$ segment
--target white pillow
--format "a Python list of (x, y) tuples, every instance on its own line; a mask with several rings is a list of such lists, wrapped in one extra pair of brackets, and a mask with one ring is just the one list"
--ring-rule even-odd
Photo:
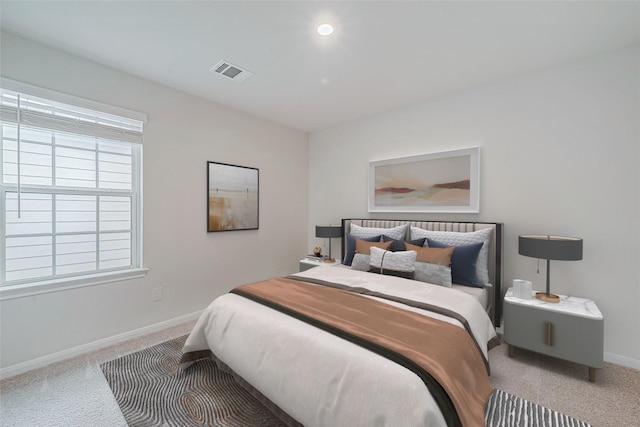
[(489, 282), (488, 269), (488, 255), (489, 241), (491, 237), (492, 228), (483, 229), (472, 232), (459, 232), (437, 231), (427, 230), (412, 226), (411, 229), (411, 239), (428, 238), (446, 244), (453, 246), (465, 245), (482, 242), (484, 243), (478, 255), (476, 266), (476, 274), (478, 282), (483, 286), (487, 286)]
[(401, 225), (396, 227), (388, 228), (383, 228), (365, 227), (359, 226), (355, 224), (351, 224), (349, 233), (357, 237), (364, 238), (376, 236), (381, 235), (385, 235), (392, 238), (396, 240), (405, 240), (406, 235), (406, 231), (407, 225)]
[(370, 267), (369, 271), (382, 274), (398, 276), (413, 279), (415, 275), (415, 269), (416, 251), (408, 251), (394, 252), (388, 251), (375, 247), (371, 247), (370, 262)]

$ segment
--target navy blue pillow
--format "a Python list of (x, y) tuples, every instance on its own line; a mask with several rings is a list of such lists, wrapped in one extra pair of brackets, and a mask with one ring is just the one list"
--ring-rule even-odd
[[(479, 242), (473, 244), (456, 246), (451, 257), (451, 262), (452, 282), (457, 284), (482, 288), (482, 284), (477, 280), (476, 271), (476, 265), (478, 256), (484, 242)], [(428, 247), (443, 248), (452, 246), (447, 244), (427, 238)]]
[(351, 266), (355, 255), (356, 243), (356, 238), (366, 241), (371, 242), (379, 242), (381, 235), (369, 237), (357, 237), (351, 234), (347, 233), (346, 236), (346, 253), (343, 259), (343, 264), (346, 265)]
[(407, 243), (422, 247), (426, 239), (427, 238), (422, 238), (413, 240), (405, 241), (401, 240), (397, 240), (383, 234), (382, 239), (383, 242), (393, 241), (392, 242), (390, 249), (392, 252), (405, 251), (406, 249), (406, 243)]

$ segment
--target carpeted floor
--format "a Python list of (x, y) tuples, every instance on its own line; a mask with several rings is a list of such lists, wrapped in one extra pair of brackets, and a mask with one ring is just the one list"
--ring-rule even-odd
[(588, 382), (588, 369), (584, 366), (523, 350), (516, 349), (513, 358), (508, 357), (507, 345), (503, 344), (490, 351), (489, 355), (492, 371), (491, 382), (494, 387), (516, 395), (528, 400), (572, 416), (599, 427), (640, 427), (640, 371), (630, 368), (605, 362), (603, 368), (597, 370), (595, 383)]
[[(124, 427), (128, 425), (100, 368), (100, 364), (190, 333), (194, 322), (185, 324), (101, 350), (71, 359), (0, 381), (0, 426), (41, 427), (83, 427), (87, 426)], [(492, 371), (491, 382), (496, 388), (579, 419), (597, 427), (640, 427), (640, 371), (607, 363), (604, 368), (598, 371), (596, 384), (587, 382), (587, 368), (524, 351), (516, 351), (514, 358), (508, 358), (506, 346), (502, 345), (491, 350), (489, 357)]]
[(193, 328), (195, 320), (183, 324), (76, 357), (0, 381), (0, 427), (124, 427), (128, 426), (99, 365), (106, 361), (114, 359), (189, 333)]

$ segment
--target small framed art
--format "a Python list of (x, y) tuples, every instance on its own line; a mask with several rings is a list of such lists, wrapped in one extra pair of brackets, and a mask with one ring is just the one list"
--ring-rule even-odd
[(207, 166), (207, 232), (242, 230), (259, 229), (259, 169), (208, 161)]
[(404, 212), (475, 213), (479, 212), (479, 196), (480, 158), (479, 147), (470, 148), (385, 160), (369, 162), (369, 183), (368, 196), (369, 212)]

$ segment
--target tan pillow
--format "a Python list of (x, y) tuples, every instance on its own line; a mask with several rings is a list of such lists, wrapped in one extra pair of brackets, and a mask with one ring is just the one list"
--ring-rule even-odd
[(450, 266), (451, 262), (451, 257), (455, 248), (454, 246), (443, 248), (421, 247), (407, 243), (406, 246), (407, 250), (414, 250), (417, 252), (416, 261), (438, 264), (448, 266)]
[(389, 250), (393, 241), (385, 242), (370, 242), (366, 241), (356, 238), (356, 253), (367, 254), (365, 255), (370, 255), (370, 247), (377, 247), (384, 250)]

